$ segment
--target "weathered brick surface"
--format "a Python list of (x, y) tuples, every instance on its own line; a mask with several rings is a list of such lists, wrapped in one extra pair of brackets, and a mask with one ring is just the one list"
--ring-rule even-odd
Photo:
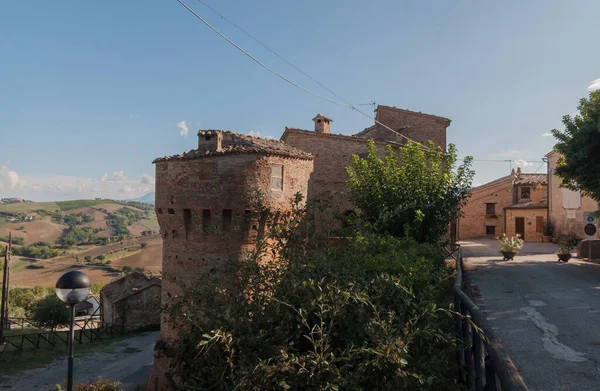
[[(291, 210), (291, 200), (297, 192), (306, 198), (308, 190), (308, 181), (313, 168), (312, 158), (299, 158), (276, 156), (263, 153), (232, 153), (221, 155), (207, 156), (194, 159), (162, 161), (156, 162), (156, 197), (155, 206), (163, 242), (163, 269), (164, 276), (162, 302), (166, 304), (169, 300), (167, 294), (177, 294), (184, 284), (196, 284), (202, 270), (223, 267), (228, 260), (240, 260), (254, 242), (261, 227), (259, 221), (250, 221), (246, 215), (250, 200), (256, 199), (257, 190), (261, 195), (263, 204), (271, 209), (286, 212)], [(159, 354), (155, 363), (149, 389), (170, 389), (164, 371), (168, 359)], [(177, 338), (177, 330), (163, 317), (161, 325), (160, 340), (167, 344)], [(281, 190), (272, 188), (272, 165), (283, 165), (283, 186)]]
[[(581, 238), (588, 239), (584, 231), (584, 212), (594, 212), (599, 210), (599, 205), (592, 199), (588, 197), (581, 197), (581, 203), (579, 208), (573, 209), (569, 212), (564, 208), (563, 201), (563, 195), (564, 189), (560, 187), (562, 180), (553, 173), (557, 165), (557, 161), (559, 156), (558, 152), (552, 152), (547, 155), (548, 159), (548, 168), (550, 173), (549, 178), (550, 195), (549, 204), (549, 212), (551, 221), (555, 228), (555, 236), (559, 234), (574, 234)], [(600, 232), (596, 234), (595, 239), (600, 238)]]
[[(493, 237), (505, 233), (509, 235), (515, 235), (515, 218), (520, 217), (525, 218), (525, 241), (541, 241), (542, 231), (537, 231), (536, 216), (541, 216), (546, 221), (547, 209), (546, 205), (547, 195), (546, 175), (540, 175), (522, 174), (518, 172), (472, 189), (470, 198), (462, 210), (463, 215), (459, 220), (458, 238), (462, 240), (481, 237)], [(495, 215), (486, 215), (486, 203), (495, 204)], [(529, 187), (530, 198), (523, 198), (522, 187)], [(486, 234), (486, 226), (495, 226), (495, 234)]]
[[(433, 115), (406, 110), (388, 106), (378, 105), (376, 115), (376, 120), (384, 124), (392, 129), (413, 140), (425, 144), (430, 140), (439, 146), (446, 150), (446, 130), (452, 121), (448, 119)], [(379, 124), (375, 125), (356, 135), (358, 136), (379, 141), (392, 141), (400, 143), (404, 143), (406, 139), (391, 132)]]

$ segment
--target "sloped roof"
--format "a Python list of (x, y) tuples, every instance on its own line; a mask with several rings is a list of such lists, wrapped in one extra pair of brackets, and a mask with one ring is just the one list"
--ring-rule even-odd
[(286, 144), (282, 141), (275, 139), (270, 139), (254, 136), (240, 134), (225, 130), (208, 130), (197, 132), (201, 136), (221, 132), (227, 135), (233, 136), (234, 142), (223, 146), (222, 148), (216, 151), (202, 151), (195, 149), (179, 154), (161, 157), (154, 160), (153, 163), (178, 160), (188, 160), (209, 157), (237, 154), (258, 154), (278, 156), (310, 160), (314, 158), (310, 153), (305, 152)]
[[(304, 134), (315, 137), (336, 138), (346, 140), (350, 140), (359, 142), (364, 143), (370, 139), (354, 135), (333, 134), (329, 133), (320, 133), (310, 130), (288, 127), (286, 126), (281, 138), (283, 140), (286, 134), (292, 132), (300, 134)], [(396, 142), (390, 141), (378, 141), (374, 140), (375, 143), (384, 145), (387, 144), (396, 145), (400, 146), (401, 144)]]
[(537, 184), (547, 185), (548, 181), (547, 174), (528, 174), (522, 173), (515, 179), (514, 184), (517, 185), (539, 185)]
[(525, 203), (519, 203), (511, 205), (505, 208), (506, 209), (545, 209), (549, 206), (547, 204), (543, 203), (523, 202)]
[(319, 113), (312, 119), (314, 120), (319, 118), (323, 118), (332, 122), (334, 121), (330, 118), (320, 113)]
[(394, 106), (378, 105), (377, 110), (383, 109), (385, 110), (389, 110), (401, 112), (405, 112), (411, 114), (429, 117), (438, 119), (446, 121), (450, 124), (451, 120), (445, 117), (437, 116), (438, 115), (429, 114), (421, 112), (411, 111), (412, 110), (398, 108)]

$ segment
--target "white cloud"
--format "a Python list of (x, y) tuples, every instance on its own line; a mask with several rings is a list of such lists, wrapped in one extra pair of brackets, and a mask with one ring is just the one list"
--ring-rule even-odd
[(152, 184), (152, 186), (155, 182), (155, 178), (153, 176), (143, 173), (141, 176), (141, 183), (144, 184)]
[(598, 90), (600, 90), (600, 78), (591, 82), (588, 88), (588, 91), (592, 92)]
[(509, 157), (515, 156), (520, 154), (521, 152), (520, 150), (516, 150), (510, 149), (512, 150), (507, 150), (488, 154), (489, 159), (490, 158)]
[(519, 167), (526, 167), (533, 166), (533, 163), (526, 160), (520, 159), (519, 159), (515, 161), (515, 165)]
[(552, 135), (552, 133), (548, 132), (541, 134), (542, 137), (551, 137)]
[(116, 171), (110, 174), (106, 173), (101, 178), (101, 182), (118, 182), (123, 181), (128, 179), (126, 175), (125, 176), (124, 171), (120, 170), (122, 171)]
[(180, 129), (180, 135), (187, 137), (189, 130), (185, 120), (183, 120), (179, 122), (175, 125)]
[(256, 137), (260, 137), (260, 132), (258, 131), (250, 130), (248, 134), (248, 135)]
[(2, 165), (0, 168), (0, 190), (6, 189), (11, 190), (15, 189), (20, 182), (19, 175), (14, 171), (10, 170), (8, 166)]

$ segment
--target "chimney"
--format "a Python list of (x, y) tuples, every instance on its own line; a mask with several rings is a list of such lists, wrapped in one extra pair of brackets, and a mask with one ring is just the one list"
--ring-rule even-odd
[(331, 119), (319, 113), (318, 115), (313, 118), (313, 120), (315, 124), (315, 132), (318, 133), (326, 134), (330, 134), (330, 124), (332, 121)]
[(222, 143), (223, 135), (222, 131), (218, 130), (200, 130), (198, 133), (198, 148), (199, 152), (219, 152), (222, 148)]

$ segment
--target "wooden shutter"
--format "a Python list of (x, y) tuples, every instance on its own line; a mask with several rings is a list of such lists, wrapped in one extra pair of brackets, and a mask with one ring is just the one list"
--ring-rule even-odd
[(542, 216), (536, 216), (536, 232), (542, 232), (543, 230), (544, 217)]

